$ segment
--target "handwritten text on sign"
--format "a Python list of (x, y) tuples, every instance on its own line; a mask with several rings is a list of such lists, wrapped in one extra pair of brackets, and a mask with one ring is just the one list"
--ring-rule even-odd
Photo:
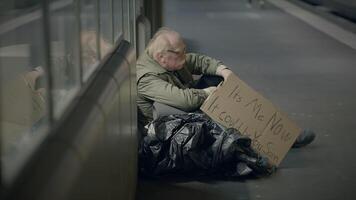
[(300, 132), (300, 128), (295, 125), (287, 116), (277, 109), (271, 102), (255, 91), (235, 75), (231, 75), (202, 105), (201, 110), (208, 114), (212, 119), (226, 127), (231, 127), (235, 128), (245, 135), (252, 139), (253, 148), (263, 155), (268, 157), (271, 163), (278, 166), (290, 148)]

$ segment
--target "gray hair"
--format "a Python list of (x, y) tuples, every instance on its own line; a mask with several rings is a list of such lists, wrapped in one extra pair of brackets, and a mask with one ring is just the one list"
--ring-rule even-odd
[(182, 41), (182, 40), (179, 33), (171, 29), (166, 27), (162, 27), (156, 32), (148, 44), (147, 48), (148, 54), (152, 57), (153, 57), (158, 53), (162, 53), (170, 49), (172, 49), (174, 48), (171, 43), (168, 37), (170, 35), (174, 35), (178, 37), (178, 39)]

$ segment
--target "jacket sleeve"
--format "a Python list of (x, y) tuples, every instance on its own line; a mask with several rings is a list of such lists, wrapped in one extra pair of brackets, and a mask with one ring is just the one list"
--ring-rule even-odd
[(223, 64), (222, 62), (213, 58), (203, 55), (193, 53), (189, 53), (187, 54), (186, 55), (186, 65), (189, 70), (192, 74), (202, 74), (215, 75), (218, 66)]
[(184, 111), (189, 112), (193, 111), (199, 108), (208, 96), (206, 92), (200, 89), (189, 89), (191, 88), (181, 89), (174, 85), (159, 78), (158, 76), (150, 74), (151, 75), (146, 75), (141, 78), (138, 83), (138, 93), (141, 97), (149, 99), (153, 101), (161, 103), (180, 109)]

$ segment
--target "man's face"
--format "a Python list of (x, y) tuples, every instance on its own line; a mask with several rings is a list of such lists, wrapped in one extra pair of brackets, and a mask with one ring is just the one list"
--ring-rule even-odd
[(185, 62), (186, 55), (185, 46), (181, 47), (183, 48), (178, 48), (178, 50), (167, 50), (164, 56), (165, 56), (165, 68), (170, 71), (174, 71), (179, 70), (184, 66)]
[(166, 35), (167, 37), (166, 39), (168, 40), (167, 43), (169, 42), (170, 44), (168, 49), (155, 55), (154, 58), (161, 66), (169, 71), (176, 71), (182, 69), (185, 63), (186, 55), (186, 46), (184, 42), (179, 36), (180, 35), (176, 35), (172, 34), (174, 35)]

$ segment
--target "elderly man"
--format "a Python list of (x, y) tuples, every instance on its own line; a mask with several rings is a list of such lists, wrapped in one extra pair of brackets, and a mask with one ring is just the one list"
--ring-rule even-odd
[[(167, 105), (168, 109), (175, 108), (179, 111), (192, 112), (197, 111), (207, 97), (215, 90), (219, 81), (213, 81), (215, 86), (205, 87), (193, 80), (192, 75), (212, 75), (219, 76), (225, 79), (233, 72), (229, 69), (220, 61), (207, 56), (193, 53), (186, 53), (186, 46), (179, 33), (167, 28), (162, 28), (154, 35), (143, 55), (139, 59), (137, 63), (138, 113), (139, 127), (142, 127), (153, 120), (154, 106), (155, 102), (163, 105)], [(310, 143), (315, 137), (314, 133), (308, 131), (304, 131), (297, 140), (295, 146), (303, 146)]]

